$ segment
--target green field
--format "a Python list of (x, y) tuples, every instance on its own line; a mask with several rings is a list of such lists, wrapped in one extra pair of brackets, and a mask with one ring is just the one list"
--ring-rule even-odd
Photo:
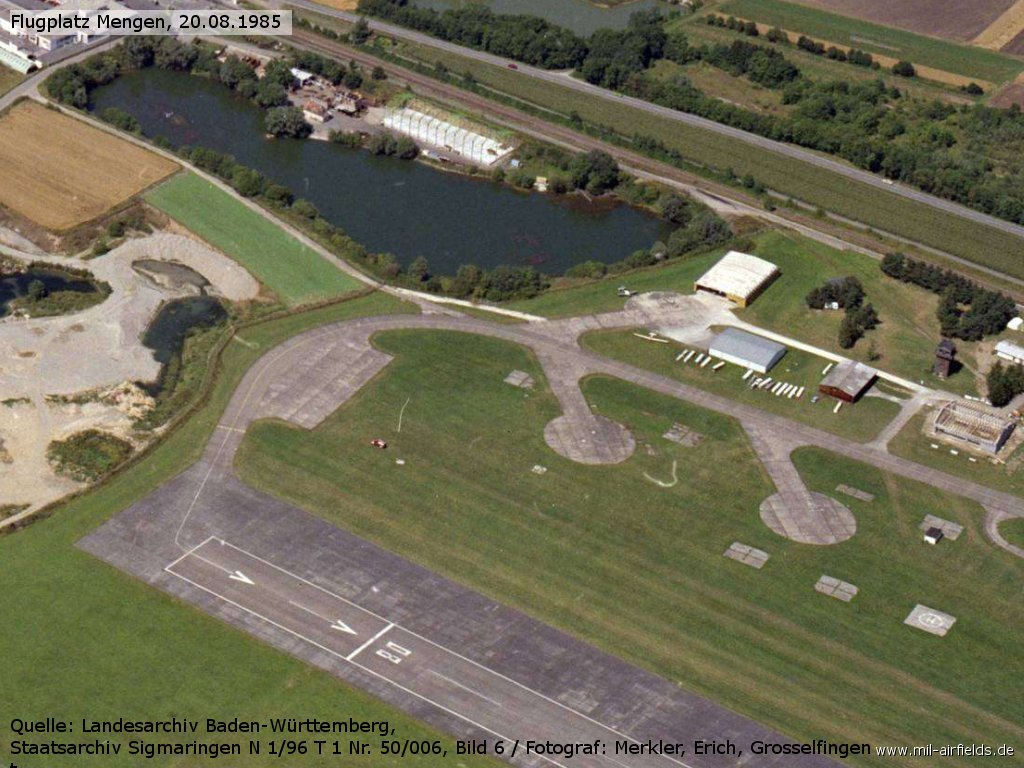
[(14, 70), (0, 64), (0, 96), (8, 92), (17, 85), (24, 80), (24, 76)]
[(886, 56), (909, 60), (914, 63), (996, 83), (1010, 81), (1024, 69), (1024, 62), (986, 49), (962, 45), (815, 9), (801, 4), (779, 0), (732, 0), (714, 9), (716, 13), (736, 16)]
[(361, 287), (361, 283), (337, 268), (311, 248), (301, 243), (270, 220), (250, 209), (211, 183), (191, 173), (181, 173), (146, 194), (147, 201), (241, 264), (283, 301), (290, 306), (332, 298)]
[[(357, 316), (410, 311), (410, 307), (378, 293), (362, 298), (241, 330), (247, 345), (232, 342), (225, 349), (217, 383), (195, 416), (138, 464), (102, 486), (54, 510), (53, 516), (17, 533), (0, 538), (0, 610), (5, 629), (0, 634), (0, 712), (0, 764), (9, 756), (10, 718), (39, 719), (51, 716), (76, 722), (85, 717), (97, 719), (215, 718), (318, 717), (392, 720), (400, 737), (437, 739), (438, 733), (376, 700), (128, 576), (76, 549), (74, 543), (103, 521), (150, 492), (197, 460), (224, 406), (247, 368), (266, 350), (304, 329)], [(120, 756), (88, 760), (14, 759), (17, 765), (136, 767), (144, 762), (121, 752)], [(401, 761), (372, 755), (360, 763), (373, 768), (452, 765), (451, 759), (407, 758)], [(261, 757), (218, 757), (215, 764), (235, 767), (284, 765), (265, 751)], [(206, 764), (185, 758), (155, 758), (144, 764), (167, 768)], [(337, 757), (305, 757), (302, 766), (337, 766)], [(466, 768), (491, 764), (481, 759), (460, 757)]]
[[(788, 335), (821, 348), (859, 360), (927, 386), (963, 394), (977, 394), (977, 383), (971, 370), (976, 368), (977, 343), (957, 341), (958, 357), (966, 366), (946, 381), (933, 374), (934, 352), (941, 338), (936, 314), (939, 298), (923, 289), (890, 279), (881, 272), (879, 262), (853, 251), (840, 251), (799, 235), (774, 231), (756, 238), (753, 252), (779, 266), (782, 275), (750, 307), (736, 311), (739, 317), (759, 326)], [(844, 313), (808, 309), (804, 300), (810, 290), (832, 277), (855, 276), (865, 288), (867, 302), (874, 304), (882, 321), (878, 328), (867, 333), (852, 349), (844, 350), (838, 346), (838, 331)], [(879, 357), (871, 361), (872, 347)]]
[(727, 249), (720, 248), (710, 252), (669, 261), (660, 265), (634, 270), (621, 274), (609, 275), (598, 281), (548, 290), (535, 298), (502, 304), (503, 307), (554, 318), (623, 310), (627, 300), (617, 295), (617, 288), (622, 285), (636, 292), (671, 291), (688, 294), (693, 292), (693, 282), (723, 255)]
[(556, 84), (535, 80), (509, 70), (428, 47), (404, 42), (396, 49), (404, 56), (432, 66), (439, 61), (455, 74), (471, 73), (479, 84), (563, 116), (575, 111), (585, 122), (602, 125), (627, 138), (639, 133), (658, 139), (693, 163), (723, 170), (731, 167), (739, 177), (749, 173), (772, 190), (870, 226), (1024, 279), (1024, 263), (1018, 256), (1022, 241), (1013, 235), (945, 213), (829, 171), (798, 162), (708, 130), (687, 125), (593, 95), (580, 93)]
[(799, 350), (789, 349), (784, 357), (769, 374), (775, 379), (807, 388), (801, 399), (776, 397), (766, 390), (753, 390), (741, 379), (746, 369), (729, 363), (716, 373), (711, 365), (704, 367), (676, 362), (675, 358), (688, 347), (674, 343), (663, 344), (646, 341), (635, 336), (633, 331), (595, 331), (583, 336), (580, 343), (589, 350), (686, 383), (749, 405), (861, 442), (870, 442), (897, 414), (900, 408), (895, 402), (868, 396), (852, 406), (845, 404), (838, 414), (831, 412), (836, 402), (826, 397), (816, 404), (810, 402), (822, 377), (827, 361)]
[(1024, 519), (1019, 518), (1003, 522), (999, 527), (999, 531), (1008, 542), (1017, 546), (1024, 548)]
[[(601, 468), (573, 464), (550, 451), (542, 440), (543, 427), (559, 411), (536, 362), (524, 349), (496, 340), (449, 333), (402, 331), (378, 336), (377, 345), (397, 357), (370, 387), (312, 432), (269, 421), (252, 428), (238, 458), (239, 471), (250, 481), (371, 540), (795, 737), (898, 743), (981, 741), (1020, 744), (1021, 663), (1018, 648), (1024, 613), (1010, 586), (1024, 576), (1024, 564), (982, 542), (979, 507), (831, 455), (807, 450), (796, 461), (815, 487), (829, 493), (841, 481), (877, 495), (872, 504), (843, 498), (858, 517), (858, 535), (837, 547), (807, 547), (778, 538), (761, 523), (755, 509), (771, 489), (735, 421), (609, 378), (588, 378), (583, 389), (593, 408), (631, 427), (643, 449), (621, 465)], [(900, 623), (919, 600), (956, 614), (961, 622), (944, 642)], [(938, 549), (923, 545), (915, 525), (935, 507), (968, 527), (957, 545)], [(811, 588), (823, 572), (860, 585), (861, 595), (850, 606), (822, 597)], [(768, 550), (773, 560), (757, 572), (720, 556), (734, 539)], [(659, 437), (675, 421), (706, 436), (697, 448), (683, 448)], [(538, 387), (529, 394), (501, 382), (512, 367), (535, 375)], [(643, 477), (669, 478), (672, 460), (679, 461), (679, 485), (664, 490)], [(387, 453), (366, 448), (370, 433), (389, 440)], [(936, 766), (964, 766), (970, 760), (937, 757)], [(395, 415), (409, 397), (401, 433), (395, 431)], [(549, 469), (543, 476), (529, 471), (538, 462)], [(956, 674), (935, 676), (935, 668), (956, 669)]]
[[(759, 326), (872, 365), (911, 380), (959, 394), (977, 394), (977, 384), (972, 372), (977, 366), (978, 343), (958, 342), (958, 357), (966, 366), (949, 379), (941, 380), (933, 374), (934, 350), (940, 340), (938, 321), (935, 316), (939, 298), (922, 289), (889, 279), (880, 270), (878, 261), (853, 251), (840, 251), (792, 232), (775, 230), (753, 236), (750, 251), (779, 266), (782, 274), (752, 306), (736, 310), (737, 317)], [(510, 308), (549, 317), (561, 317), (621, 310), (627, 301), (615, 293), (620, 284), (638, 292), (665, 291), (691, 294), (693, 282), (728, 249), (720, 249), (617, 275), (610, 275), (598, 281), (549, 290), (536, 298), (509, 303)], [(842, 276), (856, 276), (865, 288), (867, 298), (876, 308), (883, 322), (847, 351), (838, 346), (838, 332), (843, 313), (807, 309), (804, 299), (810, 290), (830, 278)], [(879, 356), (872, 360), (871, 349)]]
[[(967, 452), (960, 451), (957, 456), (948, 452), (955, 445), (937, 441), (926, 436), (922, 430), (930, 411), (916, 415), (888, 445), (888, 452), (998, 490), (1024, 497), (1024, 451), (1019, 449), (1011, 454), (1006, 447), (998, 455), (1005, 464), (996, 464), (986, 458), (978, 458), (977, 462), (969, 461)], [(939, 445), (938, 449), (931, 448), (932, 443)]]

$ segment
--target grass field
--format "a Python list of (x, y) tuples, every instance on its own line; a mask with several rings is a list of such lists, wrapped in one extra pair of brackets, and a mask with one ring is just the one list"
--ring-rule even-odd
[(737, 16), (886, 56), (910, 60), (914, 63), (991, 82), (1002, 83), (1011, 80), (1024, 69), (1024, 62), (992, 51), (958, 44), (864, 21), (781, 0), (731, 0), (715, 9), (717, 13)]
[[(737, 316), (754, 324), (843, 355), (869, 363), (903, 377), (960, 394), (977, 394), (976, 382), (970, 369), (976, 367), (977, 344), (958, 341), (958, 358), (967, 366), (948, 380), (941, 380), (932, 373), (934, 350), (940, 340), (935, 312), (939, 298), (923, 290), (884, 277), (877, 261), (852, 251), (840, 251), (796, 234), (775, 230), (754, 236), (752, 252), (780, 266), (781, 276), (748, 308), (737, 310)], [(551, 290), (534, 299), (510, 303), (508, 307), (549, 317), (559, 317), (621, 310), (627, 302), (615, 293), (620, 284), (637, 291), (669, 291), (691, 294), (693, 282), (725, 252), (723, 248), (577, 286)], [(808, 292), (831, 277), (856, 276), (866, 288), (867, 300), (874, 304), (884, 322), (847, 351), (838, 346), (838, 331), (843, 313), (808, 310), (804, 301)], [(879, 359), (871, 360), (872, 343)]]
[(1017, 546), (1024, 548), (1024, 519), (1019, 518), (1003, 522), (999, 527), (999, 531), (1008, 542)]
[[(889, 444), (888, 449), (893, 454), (1005, 492), (1024, 497), (1024, 449), (1018, 449), (1011, 458), (1006, 449), (1000, 453), (1000, 458), (1008, 464), (995, 464), (980, 457), (976, 463), (968, 461), (968, 454), (962, 451), (956, 456), (949, 453), (952, 444), (934, 441), (923, 434), (922, 430), (930, 412), (916, 415), (897, 435)], [(939, 450), (930, 447), (933, 442), (939, 445)]]
[(17, 85), (24, 80), (24, 76), (12, 69), (0, 65), (0, 96), (8, 92)]
[[(977, 384), (970, 369), (975, 368), (978, 344), (957, 341), (958, 357), (966, 366), (948, 380), (939, 379), (932, 371), (935, 349), (941, 339), (936, 313), (938, 297), (922, 289), (890, 279), (881, 272), (878, 261), (851, 251), (839, 251), (799, 235), (775, 231), (757, 238), (754, 253), (780, 266), (781, 275), (768, 291), (749, 307), (737, 311), (738, 316), (752, 323), (867, 363), (928, 386), (964, 394), (977, 394)], [(838, 346), (838, 331), (844, 313), (808, 309), (804, 300), (809, 291), (831, 277), (855, 276), (866, 290), (866, 301), (873, 303), (883, 321), (878, 328), (867, 333), (852, 349), (844, 350)], [(869, 358), (872, 345), (880, 357), (874, 361)]]
[(0, 117), (0, 166), (3, 182), (0, 186), (0, 204), (43, 227), (52, 230), (65, 230), (97, 217), (175, 171), (179, 167), (174, 163), (128, 142), (33, 102), (24, 102)]
[(639, 133), (659, 139), (693, 163), (721, 169), (731, 168), (740, 176), (749, 173), (771, 189), (860, 222), (1024, 279), (1024, 264), (1017, 256), (1021, 246), (1019, 237), (947, 214), (834, 173), (763, 151), (744, 142), (684, 124), (596, 96), (573, 91), (556, 84), (534, 80), (503, 68), (404, 41), (397, 49), (403, 55), (432, 66), (439, 61), (455, 74), (471, 73), (479, 84), (565, 116), (574, 111), (589, 123), (603, 125), (627, 138)]
[(189, 172), (176, 176), (147, 194), (147, 201), (241, 264), (288, 305), (294, 305), (331, 298), (359, 288), (362, 284), (337, 268), (311, 248), (301, 243), (270, 220), (247, 207), (213, 184)]
[(838, 413), (831, 412), (835, 402), (824, 398), (818, 404), (810, 404), (811, 397), (815, 395), (827, 361), (796, 349), (791, 349), (769, 374), (775, 379), (808, 388), (801, 399), (791, 399), (774, 396), (765, 390), (751, 390), (742, 379), (745, 368), (729, 364), (716, 373), (711, 366), (701, 368), (693, 364), (676, 363), (675, 359), (686, 347), (675, 343), (659, 344), (645, 341), (634, 336), (632, 331), (596, 331), (583, 336), (580, 343), (589, 350), (736, 400), (860, 442), (869, 442), (898, 414), (899, 406), (891, 401), (870, 396), (851, 406), (846, 404)]
[[(631, 427), (641, 445), (650, 444), (618, 467), (576, 466), (550, 451), (542, 440), (543, 425), (559, 411), (535, 361), (522, 348), (475, 336), (411, 331), (380, 335), (377, 346), (398, 356), (373, 384), (313, 432), (274, 422), (259, 423), (248, 435), (239, 458), (240, 471), (251, 481), (382, 545), (795, 737), (900, 743), (978, 741), (1020, 743), (1021, 664), (1018, 647), (1024, 612), (1008, 587), (1024, 576), (1024, 564), (982, 543), (978, 507), (826, 454), (800, 454), (797, 462), (816, 488), (829, 491), (842, 481), (877, 495), (871, 504), (844, 498), (859, 519), (858, 535), (838, 547), (806, 547), (777, 538), (759, 520), (756, 506), (771, 490), (736, 422), (609, 378), (587, 379), (584, 393), (598, 411)], [(926, 511), (936, 508), (968, 528), (956, 546), (936, 549), (922, 545), (916, 525)], [(957, 615), (961, 622), (944, 642), (900, 623), (919, 600)], [(816, 594), (811, 587), (823, 572), (854, 581), (863, 591), (848, 606)], [(773, 558), (760, 573), (723, 558), (723, 550), (736, 539), (768, 550)], [(675, 421), (706, 435), (699, 448), (685, 449), (659, 437)], [(501, 382), (512, 367), (534, 374), (539, 384), (529, 395)], [(642, 476), (667, 477), (672, 460), (680, 462), (679, 485), (663, 490)], [(366, 434), (383, 435), (391, 445), (387, 454), (366, 449)], [(395, 413), (410, 396), (401, 434), (394, 432)], [(964, 766), (970, 759), (936, 757), (936, 766)], [(543, 477), (529, 471), (538, 462), (549, 468)], [(956, 674), (935, 676), (935, 669), (956, 669)], [(406, 459), (399, 468), (389, 455)]]
[(723, 255), (727, 249), (720, 248), (712, 251), (621, 274), (607, 276), (601, 280), (571, 287), (557, 288), (547, 291), (535, 298), (502, 304), (503, 307), (553, 318), (622, 310), (627, 300), (617, 295), (617, 288), (623, 285), (636, 292), (659, 291), (671, 291), (688, 294), (693, 292), (693, 282)]
[[(367, 297), (248, 328), (241, 332), (248, 345), (233, 343), (226, 348), (218, 382), (194, 418), (163, 442), (142, 462), (97, 489), (62, 506), (50, 518), (0, 540), (0, 611), (6, 628), (0, 635), (0, 710), (8, 714), (0, 723), (0, 764), (9, 753), (11, 717), (68, 719), (77, 722), (82, 718), (152, 719), (168, 717), (263, 718), (270, 716), (391, 719), (400, 738), (438, 738), (435, 731), (324, 674), (74, 549), (74, 542), (104, 520), (156, 488), (197, 460), (224, 406), (247, 368), (266, 350), (304, 329), (358, 316), (410, 311), (410, 307), (378, 293)], [(451, 766), (451, 759), (366, 757), (359, 763), (374, 768), (393, 768), (400, 765)], [(219, 758), (216, 763), (233, 767), (283, 765), (265, 752), (261, 757)], [(104, 758), (104, 766), (131, 768), (141, 763), (123, 752), (120, 756)], [(301, 765), (324, 768), (337, 764), (337, 757), (304, 756)], [(200, 764), (179, 758), (159, 758), (144, 761), (158, 768)], [(491, 764), (479, 758), (460, 757), (466, 768), (476, 768)], [(42, 765), (35, 759), (16, 764)]]

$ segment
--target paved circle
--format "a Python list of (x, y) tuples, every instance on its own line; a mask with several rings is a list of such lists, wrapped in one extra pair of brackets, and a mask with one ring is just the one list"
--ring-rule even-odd
[(625, 427), (603, 416), (593, 416), (584, 420), (571, 419), (564, 415), (551, 420), (545, 428), (545, 439), (548, 445), (559, 454), (576, 462), (586, 464), (615, 464), (623, 462), (632, 455), (635, 449), (635, 441), (630, 431)]
[(856, 533), (856, 519), (851, 511), (841, 503), (825, 495), (813, 492), (806, 494), (774, 494), (763, 501), (760, 507), (760, 515), (764, 523), (778, 535), (801, 543), (817, 545), (834, 545), (850, 538)]

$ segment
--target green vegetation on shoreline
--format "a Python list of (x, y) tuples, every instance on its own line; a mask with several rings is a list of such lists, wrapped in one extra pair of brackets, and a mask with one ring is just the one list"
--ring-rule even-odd
[[(82, 718), (143, 720), (166, 714), (195, 719), (266, 718), (272, 716), (309, 716), (391, 721), (400, 737), (414, 739), (446, 738), (426, 725), (327, 675), (152, 588), (76, 549), (75, 542), (102, 522), (165, 483), (198, 459), (223, 409), (247, 369), (266, 351), (302, 330), (360, 316), (412, 311), (411, 306), (376, 292), (367, 296), (273, 319), (241, 328), (239, 341), (223, 347), (210, 389), (190, 418), (128, 468), (92, 490), (54, 507), (46, 518), (0, 540), (0, 615), (10, 618), (7, 632), (0, 633), (0, 654), (10, 662), (5, 664), (0, 687), (0, 710), (33, 719), (49, 716), (76, 721)], [(278, 765), (281, 759), (265, 755), (221, 758), (216, 762), (233, 768)], [(437, 768), (450, 765), (450, 759), (409, 757), (401, 765)], [(0, 754), (7, 755), (12, 738), (9, 718), (0, 721)], [(138, 760), (123, 753), (106, 759), (112, 768), (131, 768)], [(389, 757), (365, 757), (368, 768), (392, 768), (399, 764)], [(302, 758), (312, 768), (336, 766), (336, 756)], [(157, 768), (180, 765), (180, 758), (158, 758), (147, 761)], [(492, 765), (486, 758), (462, 757), (467, 768)], [(173, 670), (173, 674), (154, 674), (154, 670)]]
[[(386, 547), (796, 738), (840, 738), (854, 727), (859, 741), (894, 743), (923, 736), (953, 743), (970, 738), (1011, 743), (1024, 737), (1014, 715), (1020, 677), (1006, 673), (1024, 617), (1008, 593), (986, 586), (1020, 576), (1021, 563), (983, 542), (980, 507), (823, 452), (799, 452), (795, 460), (815, 489), (829, 494), (842, 481), (876, 495), (872, 503), (842, 497), (858, 518), (858, 535), (837, 547), (806, 547), (778, 538), (758, 519), (757, 504), (771, 491), (738, 425), (725, 417), (601, 376), (584, 381), (584, 393), (596, 411), (629, 426), (645, 449), (615, 467), (586, 467), (558, 457), (543, 442), (543, 427), (559, 410), (535, 360), (525, 350), (503, 342), (462, 334), (398, 330), (377, 337), (377, 346), (397, 357), (375, 382), (314, 431), (272, 422), (256, 424), (246, 438), (237, 462), (244, 478)], [(901, 624), (909, 609), (921, 600), (959, 616), (955, 635), (942, 644)], [(955, 546), (937, 550), (922, 544), (916, 524), (937, 506), (969, 530)], [(773, 558), (762, 572), (746, 568), (720, 556), (734, 539), (768, 550)], [(860, 585), (861, 594), (850, 606), (818, 595), (812, 585), (825, 572)], [(683, 448), (660, 437), (676, 421), (705, 436), (697, 448)], [(364, 444), (366, 433), (382, 434), (407, 462), (402, 467)], [(501, 381), (512, 367), (537, 377), (537, 387), (527, 394)], [(401, 434), (385, 425), (412, 391)], [(670, 479), (672, 460), (679, 461), (678, 484), (666, 490), (643, 477)], [(960, 768), (971, 760), (938, 757), (938, 765)], [(935, 664), (963, 674), (934, 677)], [(538, 462), (549, 469), (543, 476), (529, 471)]]

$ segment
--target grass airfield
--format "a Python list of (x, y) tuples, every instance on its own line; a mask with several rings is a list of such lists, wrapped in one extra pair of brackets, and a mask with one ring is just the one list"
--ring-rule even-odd
[[(401, 331), (378, 336), (378, 346), (397, 357), (374, 383), (311, 433), (274, 422), (257, 423), (247, 436), (238, 460), (242, 478), (345, 528), (797, 738), (827, 738), (890, 743), (981, 741), (1020, 744), (1020, 664), (1016, 655), (1024, 614), (1006, 588), (1024, 575), (1022, 564), (983, 541), (978, 506), (818, 451), (798, 451), (797, 464), (813, 489), (831, 493), (840, 481), (876, 495), (872, 503), (841, 497), (859, 518), (856, 537), (836, 547), (807, 547), (780, 539), (759, 521), (757, 505), (772, 490), (736, 422), (609, 378), (588, 379), (583, 390), (596, 411), (630, 426), (638, 440), (637, 454), (616, 467), (583, 467), (559, 458), (542, 443), (543, 426), (559, 411), (538, 366), (526, 351), (504, 342), (452, 333)], [(951, 613), (961, 621), (944, 641), (904, 626), (901, 621), (918, 601)], [(968, 527), (960, 541), (936, 549), (923, 544), (916, 526), (926, 512), (937, 512)], [(814, 593), (813, 584), (822, 573), (851, 581), (862, 590), (848, 605)], [(760, 572), (721, 557), (734, 539), (764, 549), (773, 557)], [(676, 421), (706, 436), (696, 448), (683, 448), (659, 436)], [(539, 382), (531, 392), (501, 381), (513, 369), (527, 371)], [(390, 441), (386, 452), (368, 446), (373, 436)], [(675, 460), (677, 483), (666, 489), (649, 478), (670, 484)], [(935, 668), (957, 671), (936, 677)], [(400, 433), (397, 420), (407, 400)], [(966, 764), (940, 758), (939, 765)]]

